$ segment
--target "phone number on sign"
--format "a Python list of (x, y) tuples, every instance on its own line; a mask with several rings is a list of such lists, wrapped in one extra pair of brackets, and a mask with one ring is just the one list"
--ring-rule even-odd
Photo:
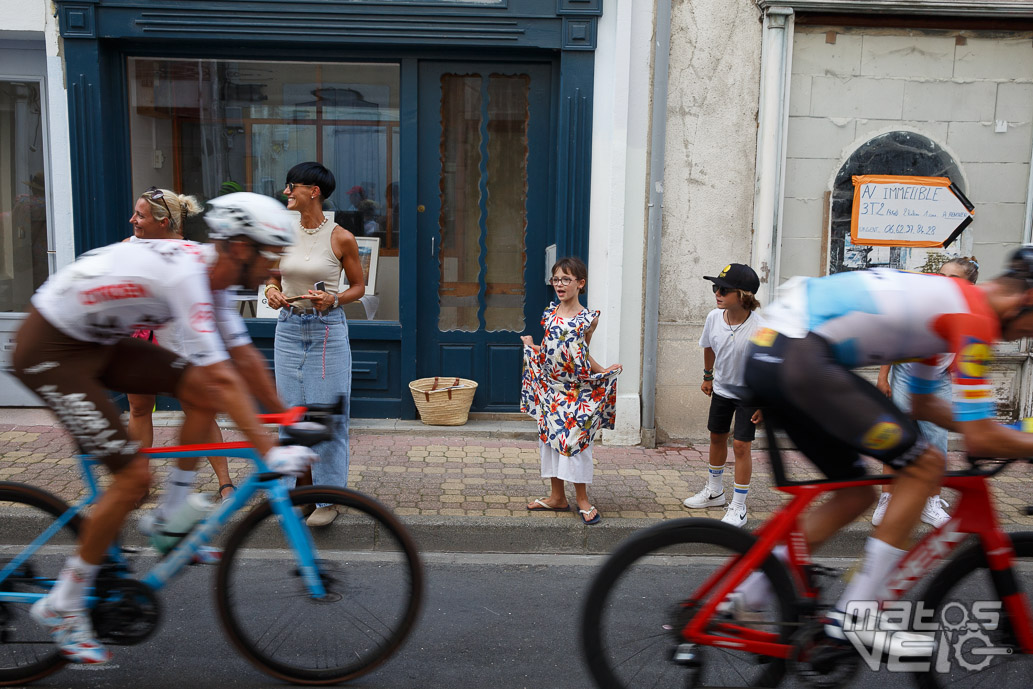
[(862, 227), (860, 233), (864, 236), (870, 237), (880, 235), (935, 235), (937, 231), (937, 225), (932, 225), (901, 223), (890, 223), (881, 227), (875, 226)]

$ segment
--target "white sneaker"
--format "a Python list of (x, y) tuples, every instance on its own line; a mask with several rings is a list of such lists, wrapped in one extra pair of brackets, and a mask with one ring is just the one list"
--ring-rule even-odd
[(921, 521), (934, 527), (939, 527), (946, 523), (950, 520), (951, 515), (942, 509), (949, 506), (939, 495), (928, 498), (921, 514)]
[(684, 500), (683, 505), (688, 508), (695, 509), (718, 506), (722, 506), (726, 504), (726, 499), (724, 489), (717, 493), (712, 493), (708, 484), (700, 491), (696, 494)]
[(879, 499), (877, 506), (872, 516), (871, 522), (873, 526), (878, 526), (882, 521), (888, 506), (889, 501), (892, 493), (882, 492)]
[(747, 513), (745, 505), (737, 505), (733, 502), (727, 506), (725, 515), (720, 521), (738, 527), (744, 527), (747, 521)]
[(733, 621), (745, 623), (757, 623), (770, 621), (766, 610), (754, 610), (748, 607), (745, 600), (745, 595), (739, 591), (733, 591), (717, 606), (716, 612)]
[(59, 612), (50, 607), (48, 598), (44, 597), (36, 601), (30, 608), (30, 614), (36, 622), (47, 630), (65, 660), (76, 663), (89, 664), (102, 664), (111, 660), (111, 653), (98, 641), (91, 625), (89, 613), (83, 610), (66, 612)]

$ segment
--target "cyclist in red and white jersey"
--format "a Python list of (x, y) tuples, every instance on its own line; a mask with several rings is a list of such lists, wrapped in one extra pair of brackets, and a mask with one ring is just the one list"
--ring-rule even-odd
[[(755, 334), (744, 377), (768, 417), (784, 428), (798, 449), (832, 479), (847, 480), (867, 474), (861, 455), (871, 456), (897, 469), (893, 501), (866, 544), (864, 568), (853, 578), (827, 621), (826, 633), (842, 640), (841, 623), (851, 601), (881, 601), (887, 597), (886, 579), (902, 557), (929, 494), (939, 486), (945, 465), (943, 455), (923, 441), (915, 421), (851, 369), (910, 360), (919, 361), (911, 367), (912, 415), (963, 434), (968, 454), (1018, 458), (1033, 455), (1033, 436), (997, 424), (988, 370), (994, 342), (1033, 335), (1033, 247), (1025, 246), (1013, 252), (1004, 275), (978, 286), (953, 278), (882, 269), (844, 273), (822, 278), (796, 278), (785, 286), (776, 302), (765, 310), (764, 327)], [(811, 546), (819, 545), (866, 510), (877, 496), (872, 486), (856, 486), (837, 491), (830, 500), (804, 516), (804, 531)], [(939, 354), (952, 353), (953, 402), (949, 404), (936, 396)], [(749, 607), (765, 587), (750, 586), (743, 589)]]
[[(11, 364), (16, 376), (47, 403), (75, 439), (81, 450), (98, 458), (112, 473), (112, 482), (95, 503), (81, 525), (78, 553), (68, 560), (50, 594), (33, 605), (32, 614), (50, 633), (68, 661), (87, 663), (105, 663), (111, 655), (95, 638), (83, 598), (128, 514), (145, 497), (151, 480), (147, 460), (131, 440), (107, 391), (175, 396), (190, 405), (180, 435), (183, 444), (203, 442), (217, 412), (226, 412), (275, 472), (302, 472), (316, 456), (306, 447), (277, 447), (259, 421), (252, 395), (273, 412), (283, 409), (263, 356), (252, 344), (226, 290), (236, 285), (255, 290), (273, 271), (282, 249), (292, 242), (294, 220), (281, 204), (267, 197), (243, 192), (216, 198), (205, 217), (214, 245), (204, 246), (182, 241), (160, 240), (121, 243), (91, 251), (50, 278), (31, 299), (33, 307), (18, 333)], [(137, 329), (156, 327), (173, 319), (181, 321), (186, 358), (130, 335)]]

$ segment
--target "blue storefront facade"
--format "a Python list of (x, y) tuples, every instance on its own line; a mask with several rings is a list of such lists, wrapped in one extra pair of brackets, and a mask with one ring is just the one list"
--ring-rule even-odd
[[(195, 195), (202, 201), (239, 188), (278, 197), (288, 168), (305, 160), (317, 160), (335, 172), (338, 187), (325, 211), (357, 235), (366, 260), (368, 299), (347, 309), (353, 352), (353, 416), (411, 418), (415, 413), (407, 382), (423, 376), (459, 376), (479, 381), (474, 411), (516, 411), (521, 367), (520, 334), (540, 335), (539, 317), (550, 296), (546, 286), (546, 255), (587, 255), (592, 107), (597, 26), (602, 13), (602, 0), (526, 0), (243, 2), (189, 2), (108, 0), (57, 2), (67, 78), (76, 253), (125, 238), (132, 200), (151, 185)], [(257, 299), (240, 304), (256, 344), (271, 354), (274, 322)], [(197, 222), (186, 234), (201, 235), (204, 226)]]

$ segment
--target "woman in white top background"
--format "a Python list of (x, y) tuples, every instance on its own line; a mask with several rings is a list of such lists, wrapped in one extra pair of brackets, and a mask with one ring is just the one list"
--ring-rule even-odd
[[(365, 283), (355, 237), (324, 213), (323, 205), (337, 187), (333, 174), (318, 162), (299, 163), (288, 171), (284, 193), (288, 198), (287, 209), (300, 212), (300, 222), (295, 244), (285, 251), (280, 263), (280, 275), (267, 282), (265, 294), (269, 307), (280, 310), (275, 333), (274, 362), (278, 392), (285, 405), (327, 404), (344, 395), (345, 407), (335, 439), (315, 446), (321, 460), (314, 464), (309, 477), (297, 479), (300, 486), (311, 483), (346, 487), (349, 461), (348, 421), (350, 414), (352, 363), (347, 323), (342, 307), (364, 296)], [(327, 526), (338, 516), (333, 506), (320, 506), (307, 518), (311, 526)], [(349, 287), (341, 292), (337, 291), (343, 271)]]
[[(133, 234), (124, 241), (155, 240), (184, 240), (183, 229), (186, 218), (202, 213), (203, 207), (194, 196), (180, 194), (171, 190), (152, 187), (138, 196), (130, 221)], [(153, 443), (153, 412), (156, 401), (155, 395), (126, 394), (130, 409), (128, 424), (129, 435), (144, 448), (151, 447)], [(174, 321), (154, 330), (137, 330), (132, 337), (151, 341), (182, 356), (184, 353), (179, 330), (180, 324)], [(218, 495), (226, 499), (234, 487), (229, 472), (227, 459), (223, 457), (210, 457), (209, 461), (219, 482)], [(186, 470), (177, 467), (171, 471), (168, 485), (178, 487), (192, 486), (195, 473), (193, 469)], [(221, 430), (214, 422), (208, 440), (213, 443), (222, 442)], [(179, 462), (184, 466), (193, 466), (195, 461)]]

